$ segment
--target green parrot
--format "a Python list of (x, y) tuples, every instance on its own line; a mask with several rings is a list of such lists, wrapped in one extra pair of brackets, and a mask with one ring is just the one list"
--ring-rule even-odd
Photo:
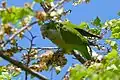
[[(63, 51), (64, 49), (66, 53), (70, 53), (72, 50), (76, 50), (80, 52), (80, 53), (85, 59), (90, 60), (91, 58), (91, 54), (88, 50), (89, 45), (89, 41), (83, 36), (91, 36), (100, 38), (98, 36), (94, 35), (91, 34), (86, 31), (83, 31), (85, 30), (79, 28), (75, 25), (73, 25), (67, 22), (64, 23), (63, 21), (63, 23), (51, 21), (52, 22), (46, 23), (45, 24), (41, 26), (41, 32), (44, 39), (45, 37), (49, 39), (50, 40), (59, 47), (63, 49)], [(82, 32), (84, 33), (81, 33)], [(87, 34), (84, 34), (85, 33)]]

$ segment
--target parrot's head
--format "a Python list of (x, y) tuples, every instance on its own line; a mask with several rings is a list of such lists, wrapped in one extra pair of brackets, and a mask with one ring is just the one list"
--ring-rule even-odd
[(46, 36), (47, 38), (51, 36), (52, 35), (57, 33), (57, 29), (61, 26), (62, 26), (62, 24), (57, 22), (52, 21), (48, 23), (45, 23), (45, 24), (41, 26), (40, 31), (41, 29), (41, 33), (43, 37), (44, 40)]

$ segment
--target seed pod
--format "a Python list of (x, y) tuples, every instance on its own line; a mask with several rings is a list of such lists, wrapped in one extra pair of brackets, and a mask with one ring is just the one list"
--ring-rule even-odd
[(41, 21), (45, 21), (47, 16), (47, 14), (43, 11), (36, 11), (36, 18)]

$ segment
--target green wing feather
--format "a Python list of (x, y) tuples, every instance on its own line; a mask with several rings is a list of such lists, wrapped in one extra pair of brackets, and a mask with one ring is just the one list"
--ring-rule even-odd
[(88, 44), (88, 43), (87, 39), (82, 36), (78, 31), (73, 28), (65, 26), (61, 27), (63, 28), (60, 28), (61, 35), (64, 40), (67, 44), (76, 44), (77, 45)]
[(70, 22), (64, 22), (64, 26), (65, 25), (69, 27), (71, 27), (75, 29), (82, 35), (88, 37), (96, 37), (100, 39), (102, 38), (102, 36), (98, 36), (89, 32), (86, 31), (82, 28), (88, 24), (83, 23), (82, 22), (80, 26), (73, 24)]
[(63, 40), (64, 40), (66, 44), (73, 44), (72, 48), (77, 50), (80, 51), (80, 52), (84, 58), (89, 59), (91, 59), (91, 57), (90, 53), (89, 53), (87, 48), (88, 44), (87, 38), (86, 40), (78, 31), (71, 27), (63, 26), (64, 27), (60, 28), (60, 32)]

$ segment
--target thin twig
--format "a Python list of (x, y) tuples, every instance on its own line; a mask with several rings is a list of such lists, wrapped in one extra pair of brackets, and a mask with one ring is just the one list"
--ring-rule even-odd
[(30, 69), (26, 66), (20, 62), (5, 55), (4, 55), (3, 51), (0, 51), (0, 56), (4, 59), (8, 61), (18, 67), (25, 71), (29, 72), (30, 74), (42, 80), (48, 80), (46, 77)]
[[(61, 49), (57, 47), (32, 47), (32, 49), (44, 50), (48, 50), (57, 49)], [(30, 48), (22, 48), (20, 47), (17, 49), (22, 50), (28, 50)]]
[(28, 76), (27, 78), (28, 75), (28, 72), (26, 70), (25, 72), (25, 80), (27, 80)]
[(42, 3), (40, 4), (44, 11), (49, 14), (50, 13), (56, 8), (62, 4), (63, 4), (65, 0), (62, 0), (60, 1), (54, 6), (50, 9), (48, 9), (46, 8), (44, 3)]
[(37, 21), (32, 22), (31, 24), (27, 25), (24, 27), (23, 27), (12, 35), (9, 39), (4, 45), (4, 46), (14, 38), (21, 32), (28, 28), (29, 27), (39, 22)]
[(51, 69), (51, 80), (53, 80), (53, 66)]
[(55, 6), (51, 8), (48, 12), (49, 13), (59, 6), (59, 5), (63, 4), (65, 0), (62, 0), (58, 2)]
[(12, 35), (9, 39), (10, 40), (11, 40), (17, 35), (21, 32), (28, 28), (29, 27), (37, 23), (38, 23), (38, 21), (34, 21), (34, 22), (22, 28)]
[(34, 0), (31, 5), (31, 8), (32, 10), (36, 2)]
[(0, 12), (1, 11), (7, 10), (4, 8), (0, 8)]
[[(28, 57), (27, 55), (26, 65), (28, 68), (30, 61), (30, 56), (29, 56), (31, 52), (33, 45), (33, 41), (35, 37), (34, 37), (32, 33), (28, 30), (28, 31), (30, 34), (32, 38), (33, 39), (29, 39), (30, 43), (30, 48), (29, 46), (28, 55), (27, 53)], [(27, 78), (28, 72), (26, 70), (25, 75), (25, 80), (27, 80)]]

